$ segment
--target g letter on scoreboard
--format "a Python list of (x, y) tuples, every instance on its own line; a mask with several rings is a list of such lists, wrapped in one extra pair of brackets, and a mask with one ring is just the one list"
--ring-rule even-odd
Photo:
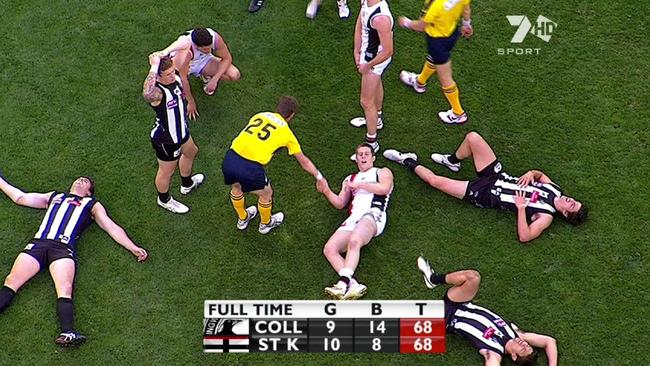
[(444, 301), (420, 300), (411, 301), (393, 300), (331, 301), (281, 300), (253, 301), (217, 301), (207, 300), (204, 305), (204, 323), (203, 352), (225, 353), (230, 352), (380, 352), (419, 353), (445, 353)]

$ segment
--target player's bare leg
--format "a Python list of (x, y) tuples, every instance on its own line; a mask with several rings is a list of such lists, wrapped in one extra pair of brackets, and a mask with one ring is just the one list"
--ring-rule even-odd
[(39, 272), (40, 266), (37, 260), (33, 257), (25, 253), (20, 253), (16, 258), (9, 274), (5, 279), (4, 285), (0, 290), (0, 313), (2, 313), (10, 304), (15, 294), (22, 286)]
[(492, 149), (486, 141), (478, 133), (471, 131), (465, 135), (464, 139), (454, 154), (447, 154), (433, 153), (431, 156), (432, 160), (437, 163), (445, 166), (455, 172), (460, 171), (460, 162), (465, 159), (472, 157), (474, 161), (475, 170), (479, 172), (496, 160), (496, 156)]
[(193, 162), (198, 152), (198, 148), (191, 136), (186, 143), (181, 146), (181, 155), (179, 161), (179, 169), (182, 183), (180, 190), (181, 194), (188, 194), (204, 182), (205, 176), (200, 173), (192, 175)]
[(337, 230), (329, 239), (325, 245), (323, 249), (323, 253), (326, 258), (330, 264), (337, 273), (343, 268), (345, 267), (345, 257), (342, 255), (347, 249), (349, 239), (352, 234), (350, 231)]
[(358, 222), (349, 239), (345, 260), (345, 267), (338, 273), (342, 276), (349, 278), (348, 288), (342, 299), (353, 300), (362, 297), (367, 292), (367, 288), (364, 284), (358, 283), (354, 275), (359, 262), (361, 248), (369, 243), (377, 231), (377, 227), (373, 217), (367, 214)]
[(245, 205), (245, 196), (242, 188), (239, 183), (235, 183), (231, 185), (230, 197), (231, 203), (237, 214), (238, 218), (237, 225), (237, 229), (241, 230), (245, 230), (252, 219), (257, 216), (258, 210), (255, 205), (250, 206), (246, 208)]
[[(205, 79), (209, 80), (218, 73), (221, 62), (221, 59), (213, 56), (203, 69), (201, 71), (201, 76)], [(241, 79), (241, 72), (234, 64), (230, 64), (226, 70), (221, 76), (220, 80), (231, 81), (237, 81)]]
[(377, 141), (377, 126), (378, 112), (380, 105), (377, 105), (377, 89), (381, 87), (381, 77), (370, 72), (367, 73), (362, 75), (360, 103), (364, 111), (367, 132), (366, 135), (366, 142), (373, 146), (376, 153), (379, 149), (379, 145)]
[(453, 285), (453, 287), (448, 290), (447, 295), (451, 301), (458, 302), (464, 302), (471, 301), (476, 295), (480, 286), (480, 275), (478, 271), (474, 270), (464, 270), (446, 274), (444, 279), (447, 284)]
[(467, 189), (468, 181), (456, 180), (434, 174), (431, 170), (419, 164), (414, 170), (417, 176), (425, 182), (436, 189), (456, 198), (463, 199)]
[[(350, 231), (338, 230), (329, 238), (323, 249), (323, 253), (330, 264), (336, 272), (340, 274), (341, 270), (345, 267), (345, 258), (342, 254), (347, 250), (348, 242), (352, 234)], [(343, 281), (338, 281), (333, 285), (325, 288), (325, 293), (330, 297), (334, 299), (342, 299), (347, 290), (347, 283)]]
[(176, 161), (163, 161), (158, 158), (158, 170), (155, 179), (155, 184), (158, 194), (157, 201), (158, 205), (174, 213), (179, 213), (183, 214), (188, 212), (189, 208), (183, 204), (175, 200), (169, 193), (170, 182), (178, 164)]
[(379, 81), (379, 85), (377, 88), (375, 95), (375, 102), (378, 111), (377, 130), (379, 130), (383, 128), (383, 113), (382, 109), (383, 109), (384, 94), (383, 81), (380, 76)]
[(387, 149), (383, 154), (385, 158), (405, 166), (414, 172), (419, 178), (433, 187), (447, 194), (460, 199), (464, 198), (468, 183), (467, 181), (456, 180), (437, 175), (424, 166), (420, 165), (417, 159), (417, 155), (413, 153), (402, 152), (392, 149)]
[(74, 279), (76, 268), (76, 264), (74, 260), (70, 258), (62, 258), (50, 263), (49, 270), (54, 282), (57, 294), (57, 314), (61, 328), (61, 334), (55, 339), (55, 343), (62, 346), (67, 346), (78, 345), (84, 342), (86, 338), (74, 330), (74, 307), (72, 299), (73, 291)]

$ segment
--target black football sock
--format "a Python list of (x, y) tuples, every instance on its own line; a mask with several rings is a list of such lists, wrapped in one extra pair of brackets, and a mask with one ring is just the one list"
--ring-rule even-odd
[(163, 192), (165, 193), (158, 192), (158, 197), (161, 202), (165, 203), (169, 202), (170, 198), (169, 192)]
[(182, 186), (187, 188), (191, 187), (194, 183), (191, 178), (191, 174), (190, 176), (186, 177), (181, 176), (181, 182)]
[(0, 313), (1, 313), (7, 308), (8, 308), (12, 301), (15, 295), (15, 291), (14, 291), (10, 288), (6, 286), (3, 286), (0, 290)]
[(403, 163), (407, 168), (413, 171), (414, 171), (416, 167), (420, 165), (415, 159), (410, 158), (406, 158)]
[(430, 277), (430, 279), (429, 279), (432, 283), (437, 285), (442, 284), (446, 284), (446, 280), (445, 280), (447, 273), (443, 273), (441, 274), (437, 273), (433, 273)]
[(455, 153), (453, 154), (452, 154), (448, 157), (448, 161), (452, 164), (456, 164), (460, 162), (460, 159), (458, 159)]
[(74, 305), (72, 299), (68, 298), (57, 298), (57, 314), (58, 318), (61, 328), (62, 333), (73, 331), (74, 327)]

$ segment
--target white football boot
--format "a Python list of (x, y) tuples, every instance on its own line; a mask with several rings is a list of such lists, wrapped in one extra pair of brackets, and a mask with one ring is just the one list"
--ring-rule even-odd
[(186, 195), (197, 188), (198, 186), (202, 184), (205, 178), (205, 176), (204, 175), (199, 173), (192, 176), (191, 178), (193, 182), (192, 186), (188, 187), (185, 187), (181, 185), (180, 189), (180, 193), (184, 195)]
[(417, 259), (417, 266), (419, 270), (423, 273), (425, 284), (428, 288), (432, 289), (436, 287), (437, 285), (432, 283), (430, 279), (432, 274), (434, 274), (434, 272), (431, 268), (428, 261), (426, 260), (421, 256), (420, 255)]
[(453, 164), (447, 159), (452, 155), (448, 154), (445, 155), (437, 153), (433, 153), (432, 155), (431, 153), (431, 159), (436, 163), (445, 166), (449, 169), (454, 172), (458, 172), (459, 171), (461, 166), (460, 162), (455, 164)]
[(367, 290), (367, 286), (363, 284), (356, 282), (353, 284), (349, 285), (347, 290), (342, 298), (344, 300), (356, 300), (362, 297), (366, 294)]
[(165, 203), (160, 200), (160, 198), (157, 198), (157, 204), (161, 207), (173, 213), (184, 214), (188, 212), (189, 211), (189, 207), (173, 199), (171, 196), (169, 201)]
[(246, 208), (247, 216), (244, 220), (242, 220), (238, 219), (237, 224), (237, 229), (241, 230), (245, 230), (247, 227), (250, 221), (257, 216), (258, 210), (256, 206), (250, 206)]
[(410, 158), (416, 161), (418, 159), (416, 154), (414, 153), (402, 153), (394, 149), (389, 149), (384, 151), (383, 156), (387, 159), (397, 163), (403, 165), (405, 159)]
[(463, 124), (468, 121), (468, 116), (466, 112), (460, 115), (456, 115), (453, 111), (453, 109), (451, 109), (447, 111), (438, 112), (438, 116), (441, 121), (446, 124)]
[(349, 8), (347, 4), (347, 0), (338, 0), (337, 3), (338, 12), (340, 19), (346, 19), (350, 16), (350, 12)]
[(401, 81), (408, 86), (412, 87), (416, 93), (420, 94), (425, 93), (427, 89), (425, 85), (421, 85), (417, 82), (418, 74), (404, 70), (402, 70), (399, 76)]
[(267, 224), (260, 223), (259, 228), (259, 232), (262, 234), (267, 234), (273, 229), (279, 226), (283, 223), (284, 218), (284, 214), (281, 212), (279, 212), (272, 215), (269, 223)]
[(311, 0), (308, 5), (307, 9), (306, 10), (306, 17), (310, 19), (314, 19), (318, 12), (319, 8), (321, 4), (321, 0)]
[(341, 300), (346, 293), (347, 289), (347, 286), (340, 281), (337, 282), (337, 283), (324, 289), (325, 293), (331, 298), (337, 300)]

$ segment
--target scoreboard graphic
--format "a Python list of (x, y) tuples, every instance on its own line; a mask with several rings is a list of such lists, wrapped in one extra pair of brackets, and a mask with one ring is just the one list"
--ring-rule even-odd
[(207, 300), (204, 305), (203, 350), (207, 353), (291, 352), (385, 352), (408, 353), (445, 353), (444, 301), (420, 300), (403, 301), (399, 300), (315, 301), (291, 300), (243, 301), (215, 301)]

